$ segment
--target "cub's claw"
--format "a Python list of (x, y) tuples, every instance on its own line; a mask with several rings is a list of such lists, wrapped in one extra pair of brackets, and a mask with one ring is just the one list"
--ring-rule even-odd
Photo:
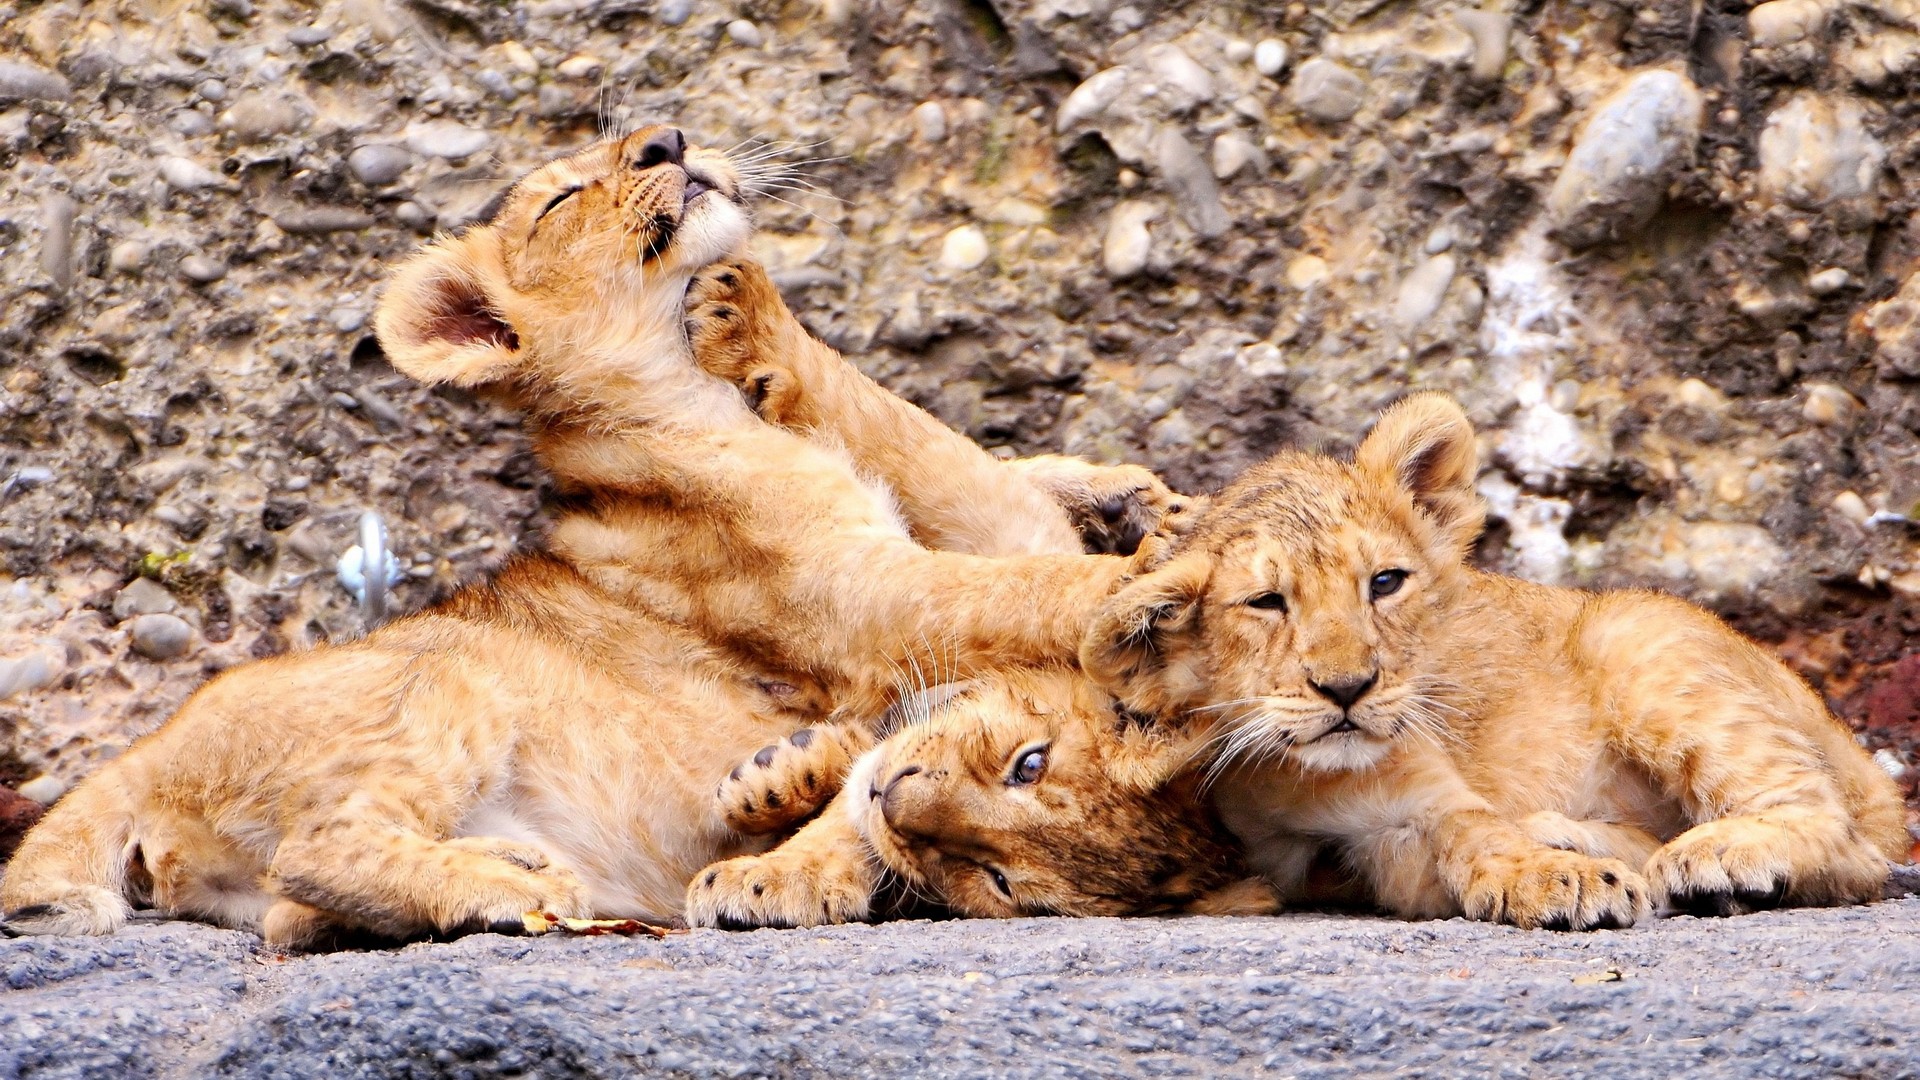
[(735, 858), (709, 867), (696, 876), (688, 891), (685, 917), (690, 926), (740, 929), (767, 927), (796, 928), (859, 921), (869, 916), (873, 891), (866, 869), (841, 852), (777, 849), (764, 855)]
[(1524, 928), (1579, 930), (1624, 928), (1645, 917), (1650, 909), (1650, 888), (1645, 880), (1618, 859), (1597, 859), (1574, 852), (1545, 848), (1522, 855), (1490, 857), (1483, 866), (1476, 867), (1461, 903), (1469, 918), (1507, 923)]
[(723, 816), (731, 828), (751, 836), (787, 830), (812, 816), (836, 794), (854, 758), (870, 746), (871, 738), (864, 730), (840, 725), (824, 725), (802, 729), (776, 744), (761, 748), (749, 761), (735, 767), (721, 783), (716, 794)]

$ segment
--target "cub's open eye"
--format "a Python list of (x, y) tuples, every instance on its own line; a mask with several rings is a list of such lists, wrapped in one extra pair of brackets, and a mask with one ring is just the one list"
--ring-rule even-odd
[(1371, 598), (1377, 600), (1391, 595), (1399, 591), (1409, 576), (1408, 571), (1396, 568), (1381, 571), (1372, 576), (1369, 585)]
[(546, 202), (536, 216), (536, 222), (545, 216), (563, 202), (582, 190), (578, 187), (571, 187), (555, 194)]
[(1009, 882), (1001, 871), (992, 867), (985, 868), (996, 890), (1006, 899), (1010, 902), (1013, 898)]
[(1041, 747), (1029, 750), (1024, 750), (1016, 756), (1014, 765), (1008, 776), (1007, 783), (1011, 785), (1030, 785), (1036, 783), (1044, 773), (1047, 763), (1047, 747)]
[(1287, 603), (1283, 595), (1275, 592), (1268, 592), (1254, 595), (1246, 601), (1246, 606), (1262, 610), (1287, 611)]

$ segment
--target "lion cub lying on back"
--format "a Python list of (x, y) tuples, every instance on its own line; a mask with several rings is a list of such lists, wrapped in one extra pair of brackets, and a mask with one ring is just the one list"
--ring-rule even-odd
[(1440, 394), (1416, 394), (1385, 412), (1352, 461), (1284, 452), (1237, 479), (1185, 535), (1163, 544), (1153, 569), (1109, 598), (1081, 650), (1084, 667), (1128, 705), (1167, 724), (1216, 727), (1229, 771), (1216, 801), (1257, 867), (1289, 892), (1319, 844), (1334, 844), (1384, 908), (1411, 917), (1467, 916), (1530, 926), (1583, 928), (1632, 924), (1655, 900), (1685, 911), (1732, 913), (1770, 905), (1851, 903), (1875, 899), (1906, 842), (1898, 791), (1799, 677), (1708, 613), (1671, 597), (1641, 590), (1600, 593), (1544, 586), (1473, 570), (1465, 562), (1482, 525), (1474, 432), (1458, 406)]

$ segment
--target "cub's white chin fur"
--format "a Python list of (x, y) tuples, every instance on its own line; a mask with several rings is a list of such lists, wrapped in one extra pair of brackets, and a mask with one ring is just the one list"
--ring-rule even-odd
[(744, 209), (715, 191), (700, 195), (686, 210), (675, 233), (673, 248), (676, 262), (689, 272), (707, 266), (741, 247), (751, 235), (752, 225)]
[(1391, 748), (1389, 741), (1366, 736), (1355, 731), (1324, 736), (1309, 743), (1296, 745), (1289, 749), (1288, 754), (1295, 763), (1307, 771), (1331, 773), (1364, 771), (1379, 764), (1388, 754)]

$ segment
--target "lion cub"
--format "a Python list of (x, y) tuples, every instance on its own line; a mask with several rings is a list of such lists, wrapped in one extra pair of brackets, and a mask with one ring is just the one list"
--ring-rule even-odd
[[(961, 676), (1065, 656), (1126, 565), (1113, 557), (1016, 553), (1080, 548), (1064, 513), (984, 453), (948, 456), (951, 481), (966, 479), (976, 520), (947, 539), (1007, 558), (929, 550), (913, 540), (888, 494), (857, 474), (844, 452), (763, 424), (732, 386), (695, 364), (684, 331), (689, 280), (742, 246), (750, 234), (737, 173), (725, 155), (688, 146), (679, 130), (656, 126), (561, 157), (516, 182), (491, 221), (434, 242), (399, 270), (381, 302), (377, 331), (396, 368), (426, 381), (499, 388), (525, 409), (541, 457), (575, 500), (554, 527), (550, 553), (519, 557), (493, 580), (352, 643), (235, 668), (202, 687), (167, 724), (78, 786), (27, 836), (0, 883), (0, 910), (17, 932), (109, 933), (137, 899), (176, 915), (260, 930), (270, 943), (305, 946), (343, 929), (400, 937), (514, 921), (531, 908), (569, 915), (672, 917), (699, 867), (754, 846), (713, 807), (712, 782), (755, 748), (825, 715), (877, 717), (897, 692), (899, 671), (939, 658)], [(710, 279), (704, 300), (724, 301), (728, 284)]]
[(1798, 676), (1711, 615), (1677, 599), (1646, 591), (1593, 592), (1544, 586), (1470, 569), (1466, 559), (1483, 524), (1473, 428), (1450, 398), (1425, 392), (1387, 409), (1352, 461), (1282, 452), (1222, 491), (1185, 536), (1156, 542), (1150, 570), (1109, 599), (1082, 646), (1082, 666), (1132, 708), (1170, 724), (1215, 728), (1229, 772), (1217, 789), (1218, 806), (1257, 867), (1290, 893), (1318, 843), (1334, 844), (1386, 909), (1410, 917), (1468, 916), (1530, 927), (1624, 927), (1659, 901), (1683, 911), (1733, 913), (1768, 906), (1872, 901), (1907, 844), (1898, 792)]
[[(693, 926), (806, 926), (860, 920), (878, 913), (889, 886), (971, 918), (1051, 915), (1254, 914), (1279, 910), (1274, 890), (1252, 876), (1189, 766), (1200, 747), (1180, 734), (1135, 722), (1076, 670), (1053, 667), (1002, 671), (987, 679), (937, 687), (904, 704), (902, 728), (857, 758), (825, 810), (772, 852), (725, 861), (701, 873), (687, 890), (686, 917)], [(738, 807), (743, 785), (782, 800), (798, 817), (819, 805), (817, 777), (831, 775), (844, 753), (826, 733), (765, 750), (723, 787), (722, 800)]]

